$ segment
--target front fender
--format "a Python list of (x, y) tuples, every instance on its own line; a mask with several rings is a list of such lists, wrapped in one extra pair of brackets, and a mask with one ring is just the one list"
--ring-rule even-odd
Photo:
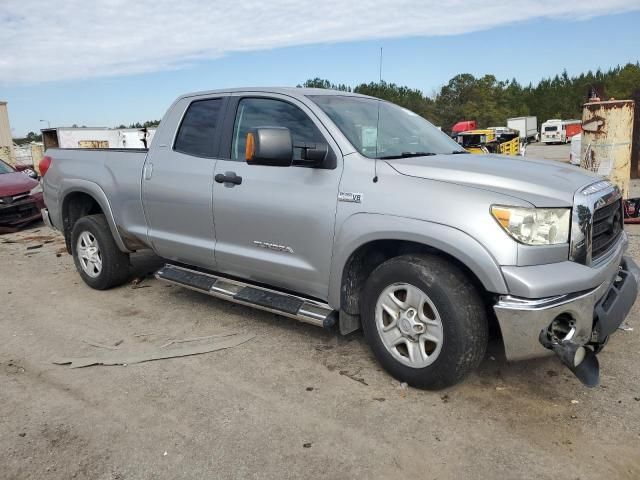
[(125, 244), (115, 222), (113, 212), (110, 204), (106, 195), (100, 186), (93, 182), (81, 179), (64, 179), (60, 189), (58, 214), (60, 218), (59, 225), (63, 226), (62, 216), (64, 201), (68, 195), (79, 192), (84, 193), (92, 197), (100, 206), (105, 216), (114, 239), (118, 247), (121, 251), (129, 253), (130, 251)]
[(331, 268), (328, 302), (333, 308), (340, 309), (340, 294), (344, 268), (349, 258), (359, 247), (376, 240), (392, 240), (416, 242), (442, 251), (457, 259), (473, 272), (487, 291), (500, 294), (507, 294), (508, 290), (499, 265), (490, 253), (475, 239), (461, 230), (445, 225), (411, 218), (367, 213), (358, 213), (345, 220), (336, 236)]

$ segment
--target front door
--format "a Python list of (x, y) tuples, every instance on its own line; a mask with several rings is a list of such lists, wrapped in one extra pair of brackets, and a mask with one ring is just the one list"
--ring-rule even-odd
[(177, 133), (164, 130), (156, 137), (143, 171), (143, 204), (148, 226), (148, 237), (158, 255), (167, 259), (211, 269), (215, 268), (214, 251), (215, 240), (212, 197), (213, 177), (220, 134), (219, 126), (222, 122), (226, 98), (199, 98), (195, 100), (183, 99), (173, 107), (169, 115), (164, 121), (168, 125), (180, 124)]
[[(221, 153), (214, 174), (241, 177), (241, 183), (214, 183), (214, 216), (216, 235), (216, 263), (219, 271), (257, 282), (263, 282), (320, 299), (326, 299), (332, 252), (338, 189), (343, 160), (337, 147), (322, 125), (311, 118), (309, 109), (303, 104), (286, 97), (271, 95), (229, 99), (229, 115), (236, 114), (232, 132), (226, 145), (221, 145)], [(250, 165), (245, 162), (246, 136), (249, 130), (257, 127), (287, 127), (291, 132), (294, 145), (315, 142), (327, 142), (332, 155), (337, 155), (337, 167), (330, 169), (299, 166), (281, 167)], [(300, 149), (294, 148), (294, 158), (300, 158)]]

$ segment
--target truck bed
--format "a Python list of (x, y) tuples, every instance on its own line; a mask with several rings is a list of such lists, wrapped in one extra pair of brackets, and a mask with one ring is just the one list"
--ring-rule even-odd
[[(134, 237), (130, 239), (136, 243), (146, 244), (146, 223), (141, 201), (141, 180), (148, 149), (115, 149), (49, 148), (45, 154), (53, 159), (47, 175), (47, 183), (50, 187), (45, 190), (45, 199), (53, 218), (60, 218), (59, 214), (66, 191), (79, 185), (84, 186), (88, 194), (92, 189), (99, 188), (110, 203), (110, 208), (113, 212), (115, 224), (121, 229)], [(54, 198), (47, 198), (47, 191), (56, 192)]]

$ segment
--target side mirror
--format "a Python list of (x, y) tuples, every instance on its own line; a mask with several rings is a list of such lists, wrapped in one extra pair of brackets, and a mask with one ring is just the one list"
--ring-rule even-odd
[(246, 162), (251, 165), (255, 165), (278, 166), (287, 167), (292, 165), (293, 157), (293, 144), (291, 135), (289, 129), (282, 127), (265, 127), (251, 130), (247, 135), (246, 144)]
[(295, 165), (320, 166), (325, 162), (329, 152), (328, 146), (326, 143), (319, 142), (315, 143), (306, 143), (293, 145), (296, 148), (301, 148), (301, 160), (295, 161)]

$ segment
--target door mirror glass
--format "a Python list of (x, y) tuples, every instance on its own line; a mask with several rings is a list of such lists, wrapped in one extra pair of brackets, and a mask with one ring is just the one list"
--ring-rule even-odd
[(286, 167), (291, 166), (293, 161), (293, 143), (291, 134), (288, 128), (280, 127), (262, 127), (253, 129), (247, 133), (246, 142), (246, 162), (251, 165), (281, 166)]

